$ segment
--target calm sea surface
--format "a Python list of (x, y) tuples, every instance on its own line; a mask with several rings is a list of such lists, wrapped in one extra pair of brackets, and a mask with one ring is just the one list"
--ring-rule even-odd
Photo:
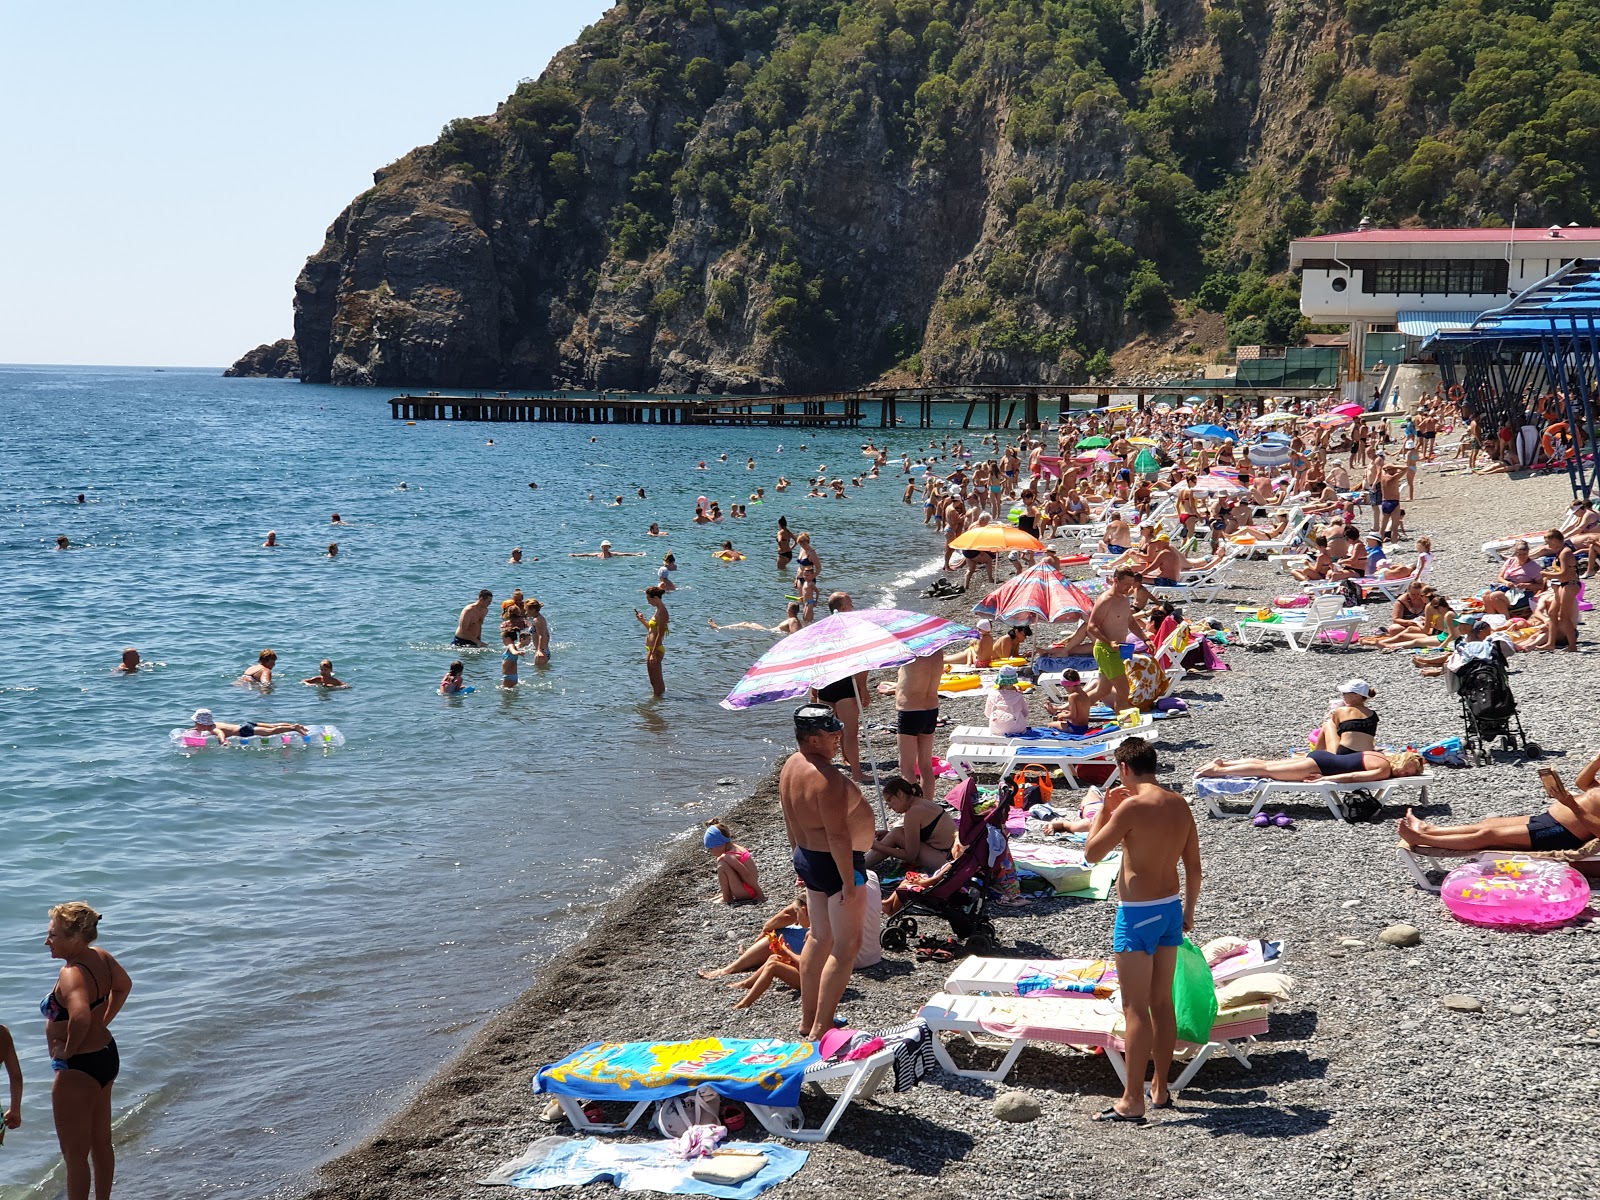
[[(368, 1131), (530, 980), (538, 963), (585, 928), (606, 899), (655, 860), (660, 846), (744, 792), (787, 743), (785, 706), (734, 715), (716, 705), (770, 638), (708, 629), (705, 619), (779, 621), (791, 575), (777, 573), (772, 546), (776, 517), (813, 532), (828, 588), (846, 587), (867, 604), (915, 594), (911, 573), (935, 548), (915, 509), (902, 507), (899, 465), (843, 502), (772, 493), (776, 478), (863, 471), (862, 442), (878, 432), (393, 422), (385, 393), (222, 378), (211, 371), (0, 367), (0, 753), (0, 1018), (17, 1036), (27, 1080), (23, 1126), (0, 1147), (0, 1198), (40, 1197), (60, 1190), (38, 1003), (55, 978), (41, 940), (49, 904), (82, 897), (106, 914), (100, 941), (130, 969), (136, 987), (115, 1028), (124, 1066), (117, 1087), (120, 1197), (261, 1196), (292, 1186), (316, 1163)], [(521, 688), (501, 691), (497, 651), (465, 656), (474, 695), (438, 697), (458, 610), (486, 586), (498, 602), (516, 587), (544, 601), (554, 640), (551, 668), (523, 667)], [(166, 735), (203, 704), (223, 718), (334, 723), (349, 740), (333, 752), (175, 752)], [(650, 699), (633, 610), (667, 549), (678, 555), (664, 701)], [(770, 497), (744, 520), (694, 527), (695, 497), (743, 502), (759, 484)], [(232, 683), (267, 645), (280, 653), (277, 685), (265, 696)], [(326, 655), (352, 690), (325, 694), (299, 684)], [(647, 557), (606, 562), (566, 557), (604, 538)], [(111, 675), (126, 644), (155, 666), (129, 679)], [(727, 566), (711, 557), (727, 537), (751, 559)], [(888, 444), (915, 453), (930, 435), (905, 432)], [(507, 565), (513, 545), (539, 561)], [(642, 536), (656, 520), (670, 536)]]

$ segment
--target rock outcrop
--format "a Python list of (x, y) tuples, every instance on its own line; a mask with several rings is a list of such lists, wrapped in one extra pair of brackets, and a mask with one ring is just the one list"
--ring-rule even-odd
[(1418, 0), (1404, 10), (1372, 0), (1331, 7), (1291, 0), (1150, 0), (1132, 6), (1110, 0), (801, 0), (766, 6), (740, 0), (624, 0), (488, 117), (452, 121), (436, 140), (392, 164), (337, 218), (296, 282), (295, 335), (304, 380), (345, 384), (741, 391), (846, 387), (882, 376), (999, 382), (1076, 380), (1090, 357), (1167, 326), (1185, 296), (1273, 337), (1298, 318), (1289, 289), (1264, 293), (1261, 280), (1283, 268), (1289, 236), (1355, 224), (1357, 217), (1495, 219), (1518, 203), (1523, 220), (1567, 219), (1556, 185), (1521, 181), (1528, 138), (1568, 138), (1548, 158), (1591, 156), (1558, 86), (1528, 109), (1534, 129), (1513, 146), (1451, 122), (1500, 120), (1468, 85), (1479, 50), (1510, 36), (1486, 16), (1461, 23), (1435, 18), (1457, 0)]
[(244, 355), (223, 372), (224, 377), (297, 378), (301, 373), (301, 364), (296, 344), (292, 339), (284, 338), (272, 343), (261, 345)]

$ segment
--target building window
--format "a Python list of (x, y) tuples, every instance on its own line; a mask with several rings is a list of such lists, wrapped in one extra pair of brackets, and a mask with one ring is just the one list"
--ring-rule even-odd
[(1363, 274), (1363, 290), (1368, 294), (1496, 295), (1505, 292), (1508, 282), (1508, 263), (1503, 260), (1399, 260), (1370, 262)]
[(1347, 281), (1345, 277), (1341, 276), (1335, 276), (1331, 282), (1331, 289), (1335, 292), (1343, 292), (1347, 286)]

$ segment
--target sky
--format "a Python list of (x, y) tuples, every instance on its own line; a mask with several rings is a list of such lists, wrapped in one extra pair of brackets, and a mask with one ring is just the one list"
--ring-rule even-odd
[(317, 0), (273, 0), (264, 4), (83, 0), (69, 5), (0, 0), (0, 288), (0, 363), (225, 366), (256, 345), (292, 335), (293, 280), (343, 206), (372, 184), (372, 172), (435, 137), (448, 119), (491, 113), (522, 79), (540, 74), (552, 56), (610, 7), (613, 0)]

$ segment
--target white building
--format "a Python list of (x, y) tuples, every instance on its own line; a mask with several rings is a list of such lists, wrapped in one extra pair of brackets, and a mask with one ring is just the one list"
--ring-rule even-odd
[(1351, 333), (1346, 391), (1355, 400), (1372, 384), (1387, 390), (1395, 380), (1398, 363), (1387, 365), (1384, 378), (1368, 381), (1364, 375), (1368, 334), (1403, 334), (1409, 353), (1437, 329), (1466, 328), (1483, 312), (1499, 307), (1576, 259), (1600, 259), (1600, 228), (1571, 227), (1524, 229), (1361, 229), (1355, 232), (1297, 239), (1290, 244), (1290, 266), (1301, 271), (1301, 313), (1317, 323), (1348, 324)]

